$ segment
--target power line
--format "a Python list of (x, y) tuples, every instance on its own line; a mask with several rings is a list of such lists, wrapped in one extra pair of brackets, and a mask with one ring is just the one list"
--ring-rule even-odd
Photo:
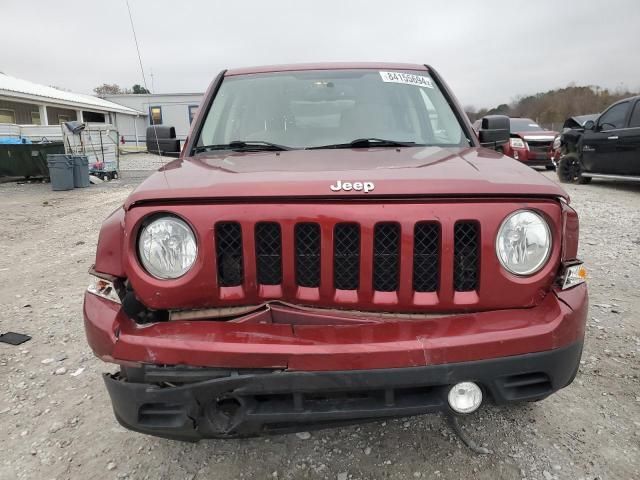
[[(129, 0), (125, 0), (127, 7), (131, 26), (135, 43), (141, 72), (145, 89), (150, 92), (148, 88), (145, 74), (142, 61), (138, 42), (130, 7)], [(163, 156), (160, 150), (156, 127), (152, 117), (150, 117), (151, 123), (153, 127), (154, 134), (157, 146), (158, 155)]]

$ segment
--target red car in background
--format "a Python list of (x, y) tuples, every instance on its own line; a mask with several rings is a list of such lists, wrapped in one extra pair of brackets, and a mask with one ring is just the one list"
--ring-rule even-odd
[[(528, 118), (510, 118), (510, 141), (499, 148), (504, 154), (530, 166), (543, 166), (551, 170), (555, 168), (553, 160), (553, 144), (558, 132), (547, 130), (541, 127), (534, 121)], [(477, 134), (480, 127), (482, 119), (474, 121), (473, 127)]]
[(525, 118), (510, 118), (510, 141), (503, 148), (503, 153), (530, 166), (543, 166), (549, 169), (555, 169), (554, 165), (552, 161), (552, 150), (553, 142), (558, 132), (547, 130), (541, 127), (531, 119)]

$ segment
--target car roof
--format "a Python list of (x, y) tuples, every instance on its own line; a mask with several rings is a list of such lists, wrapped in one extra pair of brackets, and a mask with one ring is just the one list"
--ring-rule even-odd
[(312, 70), (333, 70), (356, 69), (393, 70), (405, 70), (430, 71), (426, 65), (406, 63), (368, 62), (330, 62), (328, 63), (307, 63), (293, 64), (273, 65), (246, 67), (230, 69), (225, 72), (225, 76), (244, 75), (249, 74)]
[(636, 100), (640, 100), (640, 95), (635, 95), (637, 96), (633, 96), (621, 99), (616, 102), (611, 104), (610, 106), (617, 105), (617, 104), (629, 101), (632, 102)]

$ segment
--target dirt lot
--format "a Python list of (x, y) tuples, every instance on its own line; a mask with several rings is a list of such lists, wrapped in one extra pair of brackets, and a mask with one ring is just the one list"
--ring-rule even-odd
[(0, 462), (0, 479), (131, 479), (322, 478), (342, 480), (379, 478), (490, 479), (640, 479), (640, 317), (640, 281), (635, 269), (640, 267), (640, 186), (600, 182), (568, 188), (582, 220), (581, 254), (590, 269), (591, 308), (582, 366), (574, 384), (545, 401), (502, 409), (486, 408), (463, 422), (473, 439), (494, 451), (492, 455), (476, 456), (461, 444), (438, 415), (395, 420), (302, 435), (186, 444), (149, 437), (127, 431), (115, 422), (100, 374), (111, 368), (94, 358), (84, 339), (81, 306), (101, 222), (144, 176), (145, 172), (125, 171), (120, 180), (83, 190), (52, 192), (47, 184), (1, 184), (0, 191), (0, 329), (28, 333), (34, 339), (18, 347), (0, 344), (0, 448), (4, 453)]

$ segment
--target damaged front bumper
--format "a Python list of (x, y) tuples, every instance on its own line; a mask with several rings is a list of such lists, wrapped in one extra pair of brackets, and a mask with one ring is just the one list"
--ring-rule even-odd
[(323, 426), (385, 417), (413, 415), (449, 409), (446, 396), (453, 383), (472, 380), (482, 387), (488, 400), (497, 403), (541, 399), (570, 383), (578, 368), (588, 307), (586, 285), (582, 284), (566, 290), (554, 289), (536, 307), (408, 319), (352, 319), (356, 323), (343, 323), (319, 309), (303, 311), (280, 306), (269, 313), (226, 321), (198, 320), (175, 320), (139, 326), (123, 312), (121, 305), (87, 292), (84, 307), (86, 335), (94, 353), (104, 360), (122, 365), (121, 374), (104, 376), (118, 421), (132, 430), (176, 439), (195, 440), (205, 437), (227, 437), (296, 430), (311, 423)]
[(90, 293), (85, 294), (84, 311), (85, 329), (89, 345), (97, 356), (107, 362), (231, 368), (274, 368), (305, 371), (399, 368), (488, 359), (556, 349), (582, 339), (587, 315), (587, 286), (583, 284), (564, 291), (553, 290), (537, 306), (530, 308), (490, 311), (414, 319), (375, 319), (349, 324), (338, 324), (320, 310), (314, 315), (292, 309), (281, 309), (278, 318), (271, 318), (271, 323), (243, 321), (182, 320), (139, 325), (125, 314), (121, 305)]
[(226, 438), (286, 432), (367, 421), (378, 418), (408, 416), (448, 410), (447, 394), (453, 384), (463, 381), (473, 381), (480, 385), (489, 399), (496, 404), (541, 399), (570, 383), (577, 372), (583, 342), (577, 342), (569, 346), (549, 351), (496, 359), (408, 368), (317, 372), (268, 371), (146, 366), (138, 368), (124, 368), (122, 373), (104, 376), (116, 417), (122, 425), (134, 431), (173, 439), (196, 441), (202, 438)]

